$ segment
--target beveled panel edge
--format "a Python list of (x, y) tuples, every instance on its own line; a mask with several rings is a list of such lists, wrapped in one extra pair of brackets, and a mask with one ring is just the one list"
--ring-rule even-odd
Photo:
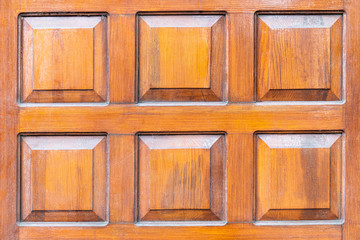
[(108, 225), (109, 223), (108, 219), (107, 221), (95, 222), (27, 222), (17, 221), (16, 224), (20, 227), (103, 227)]
[(220, 221), (144, 221), (136, 222), (135, 225), (138, 226), (145, 226), (143, 227), (150, 226), (175, 226), (173, 227), (180, 226), (225, 226), (227, 223), (227, 221), (223, 221), (219, 220)]
[[(172, 132), (170, 131), (156, 132), (148, 131), (150, 132), (145, 132), (141, 131), (134, 134), (134, 138), (135, 142), (134, 147), (135, 168), (134, 166), (135, 174), (134, 173), (135, 181), (135, 189), (134, 193), (135, 203), (134, 210), (135, 214), (134, 224), (137, 226), (223, 226), (227, 224), (227, 210), (228, 212), (227, 203), (227, 188), (228, 182), (227, 175), (228, 177), (227, 162), (228, 155), (227, 150), (227, 132), (221, 131), (202, 131), (198, 132), (190, 131), (176, 131)], [(166, 135), (177, 135), (181, 136), (192, 135), (203, 135), (208, 136), (210, 135), (219, 136), (213, 144), (215, 144), (221, 137), (224, 143), (223, 160), (223, 167), (224, 171), (223, 176), (223, 211), (222, 218), (224, 219), (205, 221), (207, 220), (193, 220), (195, 221), (190, 220), (178, 221), (179, 220), (171, 221), (166, 220), (164, 221), (159, 220), (153, 221), (142, 221), (139, 217), (139, 171), (138, 173), (139, 165), (139, 144), (141, 140), (140, 137), (143, 136), (153, 136), (153, 135), (157, 136)], [(217, 217), (210, 207), (209, 211), (213, 213)], [(150, 210), (147, 214), (151, 212), (151, 208)]]
[(344, 219), (340, 219), (338, 220), (309, 220), (289, 221), (253, 221), (253, 224), (257, 226), (293, 226), (312, 225), (342, 225), (345, 221)]
[[(58, 227), (73, 227), (71, 226), (78, 227), (76, 226), (82, 227), (82, 226), (86, 227), (107, 226), (109, 222), (109, 161), (110, 154), (109, 153), (109, 145), (110, 141), (109, 138), (110, 134), (103, 132), (67, 132), (19, 132), (16, 137), (16, 204), (16, 224), (20, 227), (24, 226), (41, 227), (53, 227), (51, 226)], [(103, 137), (99, 143), (105, 139), (105, 167), (106, 171), (105, 194), (106, 194), (105, 201), (105, 217), (103, 221), (91, 221), (85, 222), (87, 221), (51, 222), (41, 222), (31, 221), (27, 222), (21, 219), (21, 187), (20, 183), (21, 175), (21, 139), (26, 136), (74, 136), (79, 137), (84, 136), (89, 137), (94, 136), (99, 137)], [(93, 209), (93, 213), (97, 216), (97, 214)]]
[[(346, 135), (345, 130), (295, 130), (286, 131), (288, 130), (274, 131), (259, 131), (253, 131), (253, 150), (254, 154), (253, 159), (253, 174), (254, 178), (253, 180), (254, 184), (253, 193), (253, 219), (252, 223), (257, 226), (286, 226), (319, 225), (343, 225), (345, 222), (345, 187), (345, 178), (346, 158), (345, 160), (346, 152), (346, 141), (345, 143)], [(257, 141), (260, 134), (330, 134), (341, 135), (337, 139), (341, 138), (341, 156), (340, 163), (341, 167), (340, 174), (341, 181), (340, 186), (340, 201), (339, 203), (340, 211), (338, 219), (328, 220), (256, 220), (256, 175), (257, 147)]]
[[(192, 104), (196, 105), (201, 104), (210, 105), (225, 104), (225, 106), (228, 102), (228, 86), (229, 82), (228, 77), (228, 38), (228, 12), (223, 10), (215, 11), (188, 11), (137, 11), (135, 14), (135, 62), (135, 98), (134, 105), (142, 105), (140, 104), (148, 105), (171, 105), (186, 104), (184, 105)], [(217, 96), (211, 89), (211, 82), (210, 84), (210, 88), (197, 89), (189, 88), (177, 88), (181, 91), (188, 90), (194, 90), (201, 93), (201, 90), (207, 91), (211, 94), (214, 94), (219, 100), (201, 101), (184, 101), (182, 100), (178, 101), (154, 100), (156, 101), (148, 100), (144, 100), (140, 99), (146, 94), (141, 95), (140, 90), (140, 77), (139, 58), (140, 50), (139, 52), (140, 36), (140, 21), (142, 16), (170, 16), (175, 15), (184, 16), (188, 15), (191, 16), (202, 15), (219, 16), (213, 24), (212, 26), (206, 26), (211, 28), (215, 26), (222, 17), (224, 17), (224, 35), (225, 33), (224, 42), (225, 55), (224, 64), (224, 72), (225, 76), (223, 80), (220, 84), (222, 88), (221, 97)], [(177, 90), (169, 88), (164, 90)], [(213, 38), (211, 34), (211, 41), (213, 41)], [(153, 89), (148, 89), (148, 92), (152, 90)]]
[[(308, 105), (327, 104), (346, 104), (346, 60), (347, 56), (346, 37), (347, 22), (346, 19), (347, 15), (344, 9), (336, 9), (326, 10), (310, 9), (308, 10), (258, 10), (254, 11), (254, 50), (255, 48), (254, 57), (254, 99), (253, 103), (258, 104), (262, 104), (266, 105), (270, 104), (281, 105), (300, 105), (304, 104)], [(342, 45), (341, 49), (342, 55), (341, 69), (340, 98), (333, 100), (323, 101), (315, 100), (317, 101), (307, 100), (292, 101), (286, 100), (265, 100), (263, 101), (259, 100), (257, 82), (257, 43), (258, 29), (257, 24), (259, 20), (259, 15), (337, 15), (341, 16), (342, 20)], [(332, 93), (330, 89), (329, 93)]]
[[(16, 40), (17, 38), (17, 51), (16, 55), (17, 57), (16, 61), (17, 65), (16, 68), (17, 72), (16, 74), (17, 78), (16, 91), (16, 102), (19, 107), (27, 107), (50, 106), (57, 106), (61, 107), (74, 106), (105, 106), (109, 105), (110, 99), (110, 93), (109, 86), (110, 88), (109, 67), (109, 42), (110, 38), (109, 19), (110, 13), (105, 11), (95, 11), (91, 12), (83, 11), (85, 12), (77, 11), (70, 12), (64, 11), (60, 11), (38, 12), (31, 11), (27, 12), (26, 11), (17, 13), (17, 29), (16, 31), (17, 35)], [(22, 22), (25, 17), (90, 17), (92, 16), (105, 17), (106, 26), (105, 27), (106, 53), (106, 78), (105, 85), (106, 83), (105, 101), (95, 102), (60, 102), (48, 103), (44, 102), (40, 103), (28, 102), (24, 102), (22, 98), (22, 43), (21, 43), (23, 35), (22, 28), (23, 24)], [(98, 94), (93, 88), (94, 94)], [(98, 22), (94, 27), (99, 23)], [(97, 96), (101, 97), (100, 95)]]

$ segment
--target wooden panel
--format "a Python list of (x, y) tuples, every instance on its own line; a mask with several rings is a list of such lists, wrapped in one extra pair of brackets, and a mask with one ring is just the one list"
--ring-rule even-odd
[[(0, 35), (5, 36), (0, 43), (0, 50), (2, 57), (0, 61), (0, 104), (1, 128), (6, 130), (0, 132), (1, 161), (0, 174), (0, 239), (111, 239), (117, 236), (126, 239), (160, 239), (199, 238), (214, 239), (220, 238), (253, 239), (355, 239), (359, 234), (358, 193), (356, 185), (359, 171), (358, 156), (358, 96), (357, 72), (358, 56), (358, 3), (354, 0), (248, 0), (240, 1), (226, 0), (222, 1), (210, 0), (193, 1), (173, 0), (135, 0), (131, 1), (103, 0), (59, 0), (55, 1), (43, 0), (20, 0), (0, 2)], [(237, 196), (232, 203), (237, 209), (232, 214), (240, 219), (248, 219), (248, 203), (239, 197), (247, 198), (254, 193), (246, 194), (252, 172), (246, 170), (253, 167), (244, 158), (253, 158), (250, 153), (253, 149), (246, 151), (245, 146), (237, 147), (243, 144), (252, 146), (247, 137), (254, 131), (263, 130), (345, 130), (347, 139), (347, 199), (347, 217), (342, 235), (342, 226), (255, 226), (251, 224), (231, 224), (221, 227), (137, 227), (132, 225), (112, 224), (106, 227), (91, 228), (83, 227), (17, 227), (15, 218), (16, 212), (16, 135), (25, 129), (29, 132), (67, 132), (72, 131), (79, 132), (108, 131), (115, 134), (133, 134), (139, 131), (163, 132), (168, 131), (233, 131), (247, 136), (234, 138), (228, 149), (233, 150), (232, 163), (232, 179), (238, 180), (232, 190)], [(256, 84), (257, 78), (249, 68), (253, 61), (254, 42), (251, 38), (254, 22), (244, 17), (232, 21), (230, 14), (246, 16), (251, 19), (256, 11), (307, 11), (342, 10), (345, 5), (346, 11), (343, 19), (347, 21), (346, 32), (347, 37), (346, 50), (343, 55), (347, 74), (347, 100), (343, 105), (328, 104), (292, 106), (280, 103), (274, 106), (253, 104), (218, 106), (179, 106), (175, 107), (159, 106), (112, 106), (95, 108), (85, 107), (54, 108), (50, 107), (38, 108), (17, 108), (16, 103), (16, 50), (21, 54), (21, 49), (17, 49), (16, 17), (18, 13), (27, 12), (45, 13), (54, 12), (74, 13), (104, 11), (109, 12), (109, 41), (109, 56), (113, 57), (109, 63), (112, 84), (109, 85), (109, 101), (115, 103), (132, 103), (139, 98), (134, 96), (136, 89), (132, 84), (139, 80), (134, 73), (135, 59), (135, 14), (141, 12), (193, 11), (192, 14), (200, 14), (213, 11), (225, 11), (228, 28), (228, 63), (229, 79), (229, 102), (249, 102), (253, 91), (247, 90), (251, 81)], [(131, 205), (118, 196), (129, 195), (128, 200), (133, 198), (133, 167), (128, 161), (124, 162), (113, 160), (113, 187), (118, 195), (112, 199), (114, 206), (120, 207), (112, 212), (119, 222), (126, 218), (131, 219)], [(135, 159), (129, 149), (134, 143), (132, 136), (122, 136), (120, 140), (115, 140), (112, 144), (118, 144), (120, 148), (114, 147), (114, 159), (122, 159), (122, 155)], [(280, 90), (294, 101), (293, 95), (303, 89)], [(319, 93), (315, 91), (306, 91), (308, 99), (319, 97)], [(233, 88), (230, 84), (242, 86), (241, 92)], [(231, 73), (237, 63), (241, 69)], [(239, 99), (232, 101), (231, 94)], [(245, 174), (250, 179), (243, 182)], [(130, 206), (127, 211), (120, 206)], [(128, 181), (130, 188), (124, 186)], [(345, 94), (339, 98), (345, 100)], [(64, 94), (64, 98), (69, 99), (68, 95)], [(239, 170), (238, 179), (235, 171)], [(247, 186), (241, 189), (242, 183)], [(315, 71), (311, 73), (322, 75)], [(229, 36), (235, 32), (235, 36)]]
[(21, 206), (20, 221), (31, 222), (62, 222), (71, 221), (75, 222), (82, 221), (106, 221), (106, 138), (102, 136), (33, 136), (21, 136), (20, 153), (20, 170)]
[(258, 14), (257, 19), (257, 100), (260, 101), (267, 101), (272, 100), (279, 101), (315, 101), (342, 100), (342, 16), (337, 14), (331, 15), (268, 15)]
[(261, 134), (257, 135), (257, 150), (256, 177), (257, 181), (256, 192), (256, 220), (310, 220), (337, 219), (341, 217), (341, 182), (342, 142), (341, 134)]
[(174, 221), (197, 220), (207, 221), (224, 219), (224, 137), (221, 135), (140, 135), (139, 140), (138, 201), (139, 205), (138, 216), (138, 221)]
[(227, 222), (231, 223), (236, 222), (253, 222), (253, 210), (254, 194), (253, 196), (254, 176), (253, 171), (249, 171), (249, 169), (253, 169), (254, 164), (253, 157), (254, 148), (253, 147), (254, 138), (253, 133), (243, 134), (233, 134), (231, 133), (227, 135), (227, 152), (228, 164), (227, 168), (228, 182), (227, 189), (228, 187), (227, 200)]
[(91, 131), (112, 133), (133, 134), (137, 132), (162, 131), (220, 131), (236, 133), (251, 133), (255, 131), (295, 130), (325, 130), (344, 129), (344, 105), (272, 105), (246, 104), (234, 105), (202, 106), (143, 106), (121, 105), (91, 108), (92, 107), (67, 107), (65, 111), (59, 107), (21, 108), (19, 116), (19, 131), (24, 132), (34, 131), (41, 132), (51, 131), (56, 132), (87, 132)]
[(109, 135), (109, 155), (110, 153), (109, 162), (109, 223), (128, 222), (134, 223), (135, 219), (135, 156), (135, 135)]
[(360, 10), (360, 1), (352, 0), (350, 1), (345, 1), (346, 21), (347, 28), (346, 33), (347, 61), (346, 65), (347, 97), (345, 117), (346, 131), (346, 154), (345, 158), (346, 166), (344, 172), (346, 185), (345, 190), (345, 195), (346, 195), (344, 203), (346, 218), (343, 228), (343, 240), (349, 240), (356, 239), (360, 234), (360, 187), (360, 160), (360, 105), (359, 106), (360, 98), (360, 85), (358, 80), (360, 77), (360, 72), (358, 71), (360, 64), (360, 55), (356, 53), (360, 52), (360, 40), (359, 36), (360, 30), (360, 15), (358, 14)]
[(139, 43), (139, 101), (220, 101), (224, 99), (225, 70), (225, 17), (221, 15), (141, 15), (138, 17), (139, 33), (138, 39)]
[(82, 0), (71, 0), (71, 3), (67, 0), (58, 0), (55, 2), (51, 0), (40, 0), (36, 1), (30, 0), (21, 0), (19, 8), (19, 11), (46, 12), (53, 11), (55, 10), (65, 12), (67, 11), (80, 12), (85, 8), (88, 12), (101, 10), (111, 13), (132, 13), (134, 14), (140, 11), (179, 11), (179, 9), (186, 11), (218, 11), (218, 10), (230, 12), (254, 12), (260, 10), (322, 10), (326, 9), (331, 10), (336, 10), (343, 9), (344, 5), (344, 0), (280, 0), (246, 0), (242, 1), (226, 0), (220, 2), (212, 0), (193, 1), (173, 0), (166, 1), (166, 5), (162, 0), (149, 0), (144, 2), (143, 0), (123, 1), (119, 2), (116, 0), (105, 0), (100, 2), (97, 0), (89, 0), (85, 2)]
[(21, 54), (20, 69), (21, 73), (20, 86), (20, 102), (27, 102), (38, 103), (47, 102), (51, 103), (62, 102), (102, 102), (106, 101), (107, 70), (106, 63), (107, 59), (106, 26), (106, 16), (93, 16), (89, 17), (75, 16), (53, 16), (47, 17), (41, 16), (23, 15), (20, 17), (21, 25)]
[(254, 58), (254, 17), (253, 13), (236, 13), (228, 15), (228, 32), (229, 42), (228, 59), (229, 63), (228, 70), (229, 86), (228, 84), (229, 98), (229, 102), (253, 102), (255, 98), (254, 90), (254, 61), (250, 60)]
[(135, 84), (136, 80), (135, 61), (136, 56), (135, 51), (136, 38), (135, 33), (135, 15), (118, 15), (114, 14), (109, 17), (110, 32), (109, 63), (109, 73), (110, 83), (109, 87), (110, 97), (110, 103), (135, 103)]
[(18, 200), (16, 196), (17, 191), (16, 186), (17, 177), (16, 172), (17, 164), (15, 160), (17, 155), (16, 148), (17, 143), (16, 139), (18, 122), (18, 109), (16, 106), (16, 79), (17, 75), (16, 54), (17, 50), (16, 31), (16, 13), (14, 9), (17, 4), (13, 1), (0, 1), (0, 51), (1, 55), (0, 60), (0, 119), (1, 117), (0, 126), (0, 184), (0, 239), (9, 239), (16, 240), (19, 238), (18, 233), (19, 228), (16, 223), (17, 211), (16, 206)]
[(229, 224), (219, 227), (210, 226), (202, 227), (172, 227), (161, 227), (157, 226), (153, 227), (140, 227), (129, 224), (125, 224), (117, 225), (113, 224), (106, 227), (97, 228), (93, 229), (89, 228), (71, 227), (52, 227), (20, 228), (20, 239), (33, 240), (52, 238), (55, 236), (59, 239), (74, 239), (78, 240), (80, 235), (82, 239), (110, 239), (116, 236), (121, 236), (121, 238), (130, 240), (135, 239), (151, 239), (156, 240), (161, 238), (178, 240), (179, 239), (219, 239), (265, 240), (294, 239), (311, 240), (337, 240), (341, 239), (341, 226), (333, 225), (301, 226), (255, 226), (252, 224)]

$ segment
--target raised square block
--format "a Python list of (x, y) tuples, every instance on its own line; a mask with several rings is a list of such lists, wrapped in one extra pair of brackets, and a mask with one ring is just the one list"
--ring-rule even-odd
[(224, 163), (225, 144), (223, 135), (139, 135), (138, 176), (138, 201), (139, 205), (138, 214), (138, 221), (224, 221), (224, 178), (225, 174)]
[(338, 14), (321, 15), (317, 14), (304, 15), (300, 14), (274, 15), (259, 14), (257, 17), (257, 34), (256, 43), (257, 55), (256, 59), (257, 69), (257, 101), (321, 101), (342, 100), (342, 34), (343, 24), (342, 15)]
[(341, 176), (342, 154), (342, 135), (336, 133), (332, 134), (258, 134), (256, 140), (257, 151), (256, 168), (256, 220), (322, 220), (339, 219), (341, 215)]
[(140, 15), (138, 18), (139, 32), (138, 38), (139, 44), (139, 53), (138, 57), (139, 67), (139, 101), (220, 101), (224, 100), (225, 94), (225, 38), (225, 17), (222, 15)]
[(106, 157), (106, 136), (31, 136), (20, 136), (20, 187), (21, 191), (20, 196), (20, 221), (27, 222), (83, 222), (106, 221), (107, 212), (106, 195)]
[(106, 16), (50, 16), (46, 17), (38, 16), (29, 16), (25, 15), (20, 18), (21, 27), (20, 78), (20, 102), (29, 103), (66, 103), (89, 102), (105, 102), (107, 95), (107, 51)]

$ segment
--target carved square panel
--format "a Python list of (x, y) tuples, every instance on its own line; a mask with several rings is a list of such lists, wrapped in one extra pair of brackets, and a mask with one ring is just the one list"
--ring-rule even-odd
[(220, 221), (224, 220), (224, 139), (224, 135), (139, 135), (138, 176), (138, 208), (138, 221)]
[(256, 40), (257, 54), (257, 101), (319, 101), (342, 100), (342, 30), (343, 26), (342, 15), (338, 14), (331, 14), (327, 15), (313, 14), (308, 15), (302, 14), (272, 15), (260, 14), (257, 17), (257, 36)]
[(320, 220), (339, 219), (341, 215), (341, 179), (342, 145), (342, 138), (340, 133), (329, 134), (258, 134), (256, 140), (257, 140), (256, 179), (256, 220)]
[(106, 16), (37, 16), (25, 15), (20, 18), (21, 28), (21, 38), (20, 42), (21, 46), (20, 57), (20, 101), (27, 103), (50, 103), (105, 102), (107, 93), (107, 72), (106, 68), (107, 56)]
[(106, 195), (106, 136), (44, 136), (26, 135), (20, 137), (20, 220), (26, 222), (82, 222), (105, 221), (107, 212)]
[(138, 59), (139, 65), (139, 101), (224, 101), (225, 71), (225, 16), (221, 15), (141, 15), (138, 17), (139, 35), (138, 34), (139, 48)]

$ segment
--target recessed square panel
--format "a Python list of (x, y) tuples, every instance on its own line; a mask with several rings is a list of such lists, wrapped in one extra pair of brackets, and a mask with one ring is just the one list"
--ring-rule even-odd
[(21, 190), (20, 199), (20, 220), (24, 222), (82, 222), (105, 221), (107, 208), (106, 203), (106, 136), (37, 136), (33, 135), (29, 136), (20, 136), (20, 186)]
[(139, 179), (138, 200), (139, 204), (138, 215), (138, 221), (224, 221), (224, 135), (139, 135), (139, 158), (138, 173)]
[(341, 214), (341, 174), (342, 142), (341, 134), (333, 133), (335, 134), (257, 134), (256, 182), (256, 220), (322, 220), (339, 219)]
[(342, 15), (338, 14), (321, 15), (315, 14), (303, 15), (299, 14), (273, 15), (259, 14), (257, 17), (257, 36), (256, 40), (257, 56), (257, 101), (319, 101), (342, 100), (342, 30), (343, 26)]
[(225, 69), (225, 17), (222, 15), (140, 15), (138, 19), (139, 33), (138, 37), (139, 43), (139, 54), (138, 58), (139, 64), (139, 101), (220, 101), (224, 100)]
[(21, 28), (20, 75), (20, 102), (33, 103), (101, 102), (106, 102), (107, 73), (106, 68), (107, 57), (106, 16), (37, 16), (25, 15), (20, 18)]

